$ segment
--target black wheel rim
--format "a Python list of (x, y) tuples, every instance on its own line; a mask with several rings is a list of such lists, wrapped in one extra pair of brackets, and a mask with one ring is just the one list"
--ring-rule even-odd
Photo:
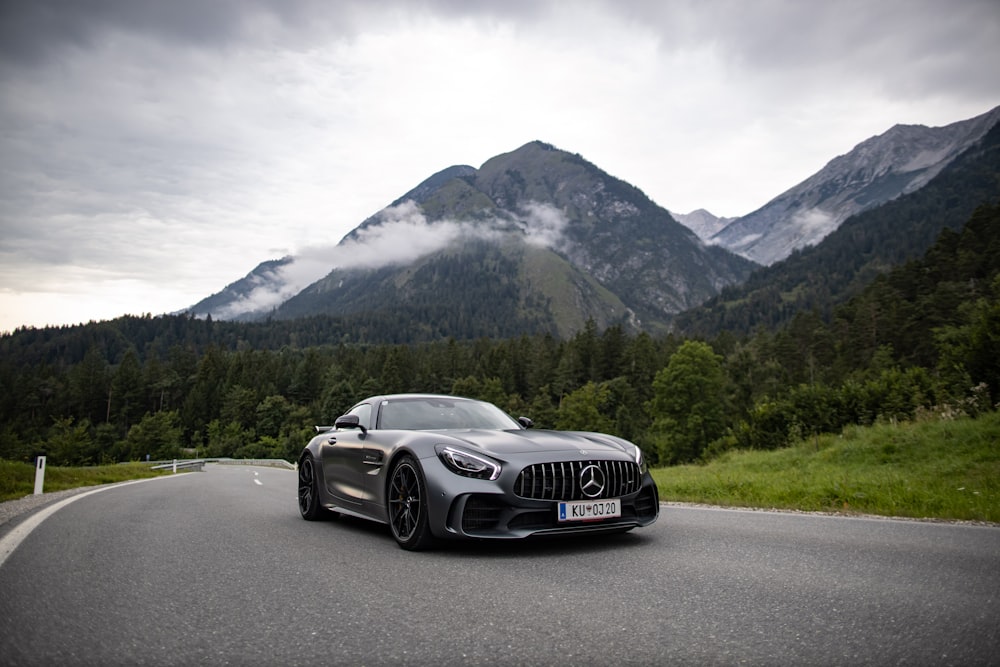
[(417, 472), (410, 463), (404, 462), (395, 468), (390, 482), (389, 503), (390, 524), (397, 539), (405, 542), (412, 538), (418, 527), (422, 498), (422, 492)]
[(306, 458), (301, 463), (299, 467), (298, 484), (298, 495), (300, 511), (304, 516), (312, 510), (314, 502), (315, 496), (314, 490), (315, 486), (315, 477), (313, 471), (313, 464), (311, 459)]

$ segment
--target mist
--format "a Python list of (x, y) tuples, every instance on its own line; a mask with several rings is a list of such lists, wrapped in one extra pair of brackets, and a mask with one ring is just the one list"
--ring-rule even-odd
[(357, 229), (335, 246), (309, 246), (286, 258), (284, 263), (249, 278), (256, 284), (250, 292), (214, 312), (213, 316), (229, 319), (249, 314), (269, 312), (334, 270), (372, 270), (392, 265), (406, 265), (454, 244), (478, 240), (498, 243), (504, 238), (513, 236), (530, 245), (558, 250), (563, 247), (567, 218), (563, 212), (547, 203), (527, 202), (513, 218), (496, 218), (475, 221), (446, 219), (429, 221), (415, 201), (408, 200), (398, 205), (384, 209), (373, 222)]

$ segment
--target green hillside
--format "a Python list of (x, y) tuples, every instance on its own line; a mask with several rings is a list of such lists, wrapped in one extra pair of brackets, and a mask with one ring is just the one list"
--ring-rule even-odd
[(837, 435), (821, 435), (777, 451), (731, 451), (703, 465), (689, 465), (653, 469), (662, 500), (732, 506), (977, 521), (1000, 522), (1000, 413), (992, 412), (975, 419), (931, 419), (899, 424), (884, 423), (869, 427), (852, 427)]

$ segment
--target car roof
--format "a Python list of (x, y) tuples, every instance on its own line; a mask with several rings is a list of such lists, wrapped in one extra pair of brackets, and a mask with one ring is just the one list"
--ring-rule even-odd
[(359, 402), (378, 400), (391, 400), (412, 399), (431, 398), (455, 400), (473, 401), (482, 402), (475, 399), (460, 396), (444, 394), (426, 393), (399, 393), (379, 396), (372, 396)]

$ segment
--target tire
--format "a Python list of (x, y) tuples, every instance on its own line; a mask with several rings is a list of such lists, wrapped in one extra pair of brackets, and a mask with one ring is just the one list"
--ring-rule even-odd
[(400, 547), (406, 550), (415, 551), (425, 549), (433, 543), (433, 537), (429, 528), (426, 484), (421, 468), (414, 458), (406, 454), (393, 467), (388, 480), (386, 501), (391, 532)]
[(325, 519), (329, 514), (321, 505), (319, 500), (318, 477), (315, 463), (311, 456), (306, 455), (300, 460), (298, 474), (298, 503), (301, 516), (307, 521), (316, 521)]

